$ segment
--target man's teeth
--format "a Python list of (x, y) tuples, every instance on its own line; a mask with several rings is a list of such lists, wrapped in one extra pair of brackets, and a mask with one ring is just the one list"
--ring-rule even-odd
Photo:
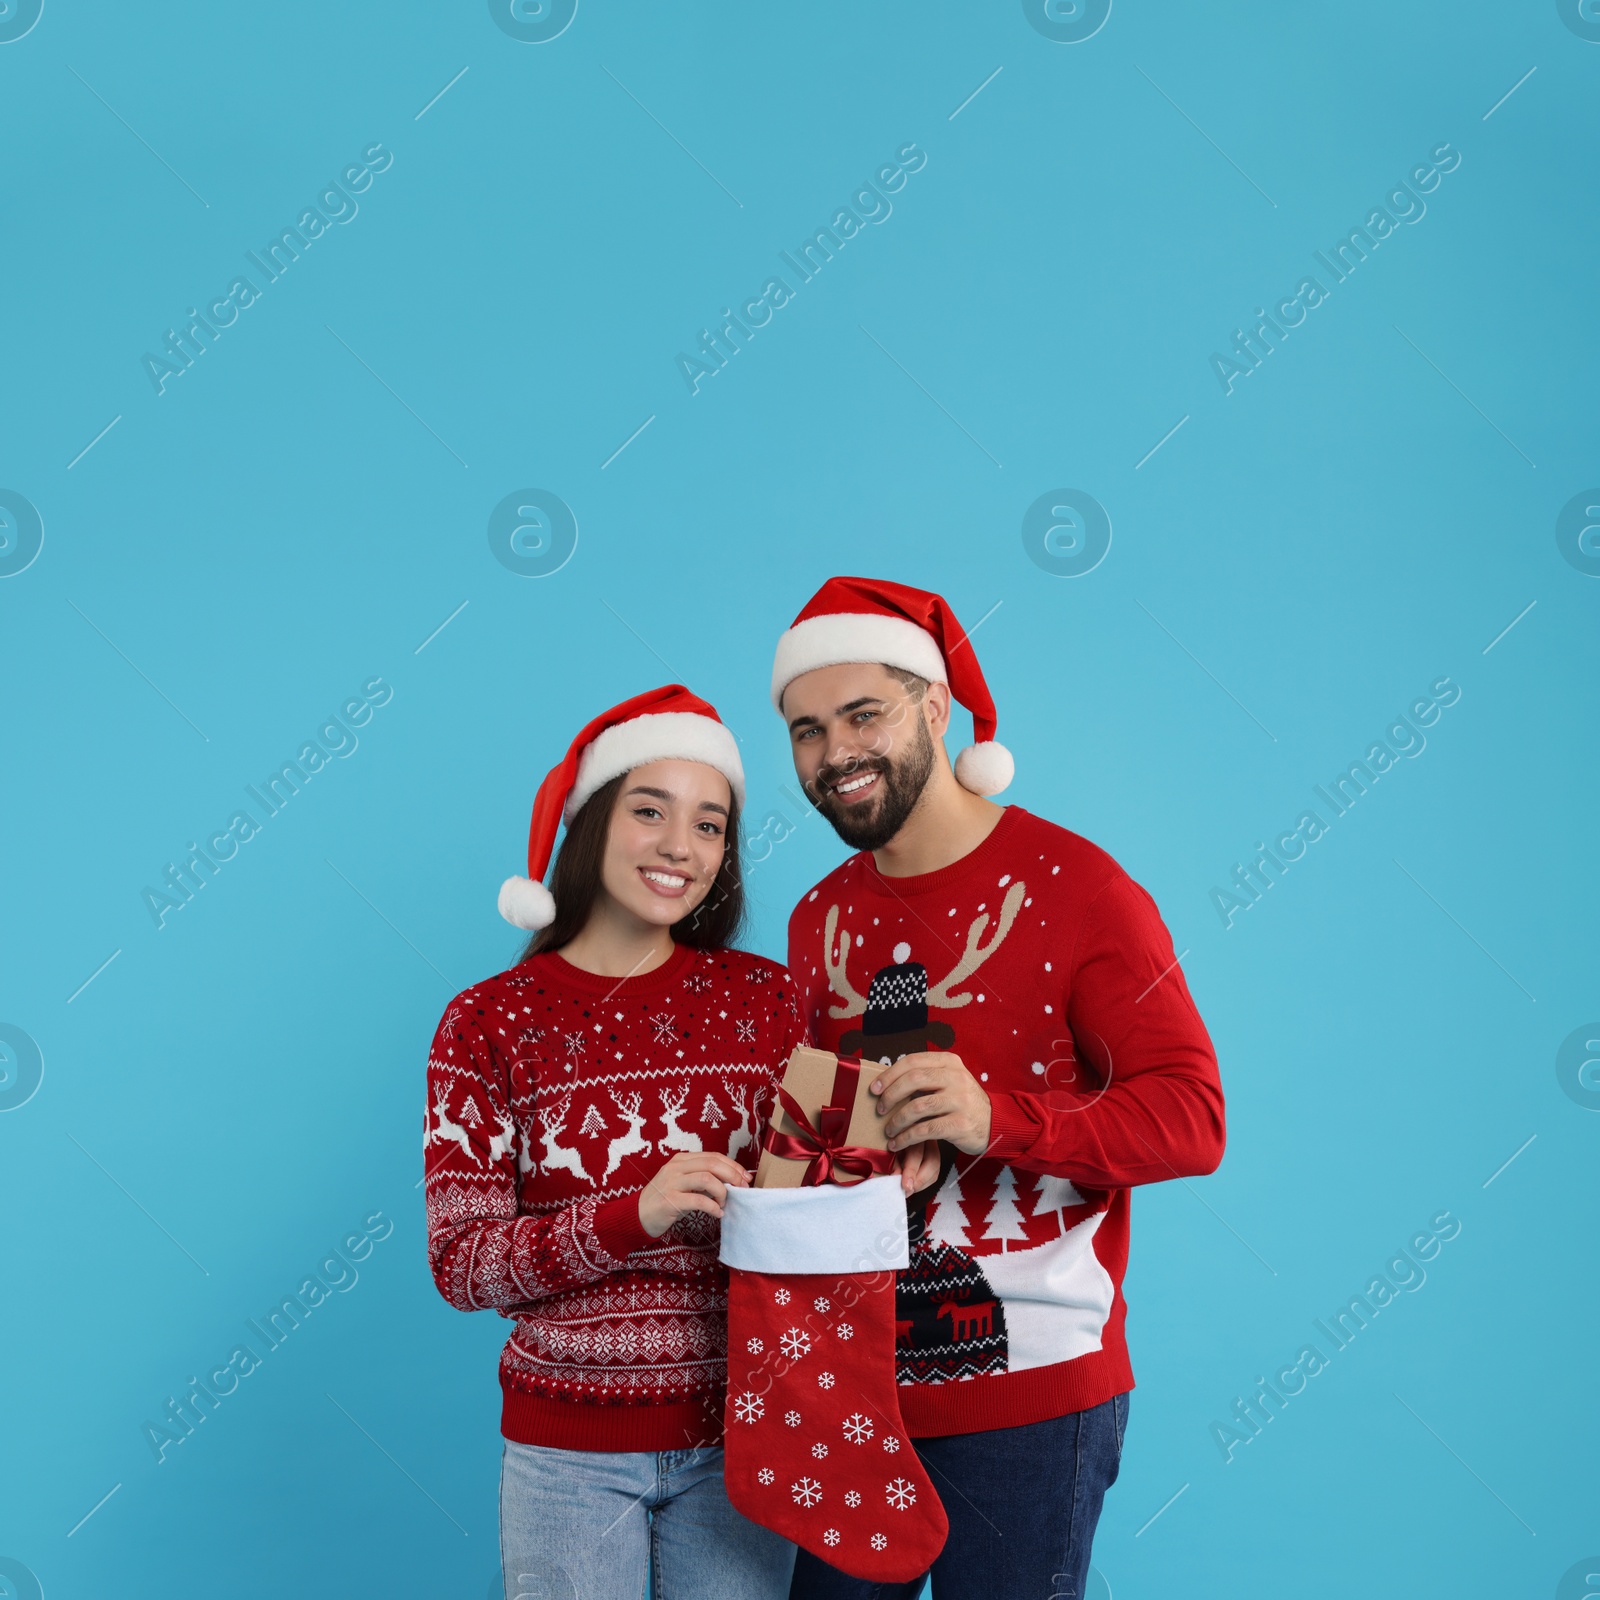
[(684, 876), (651, 870), (644, 870), (642, 874), (649, 880), (670, 888), (676, 888), (684, 885), (690, 880)]
[(862, 788), (876, 779), (876, 772), (869, 772), (858, 777), (838, 782), (835, 786), (835, 792), (840, 794), (853, 792)]

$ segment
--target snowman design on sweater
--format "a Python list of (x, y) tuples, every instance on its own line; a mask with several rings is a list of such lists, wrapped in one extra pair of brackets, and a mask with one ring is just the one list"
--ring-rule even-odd
[[(944, 1381), (1008, 1370), (1004, 1311), (979, 1265), (959, 1247), (966, 1244), (956, 1167), (947, 1154), (941, 1185), (922, 1190), (910, 1203), (911, 1265), (897, 1277), (895, 1314), (897, 1382)], [(879, 968), (872, 977), (858, 1027), (847, 1029), (838, 1040), (838, 1054), (860, 1057), (864, 1063), (890, 1065), (908, 1053), (953, 1050), (956, 1034), (950, 1023), (928, 1017), (928, 973), (922, 964), (910, 960), (910, 945), (903, 942), (893, 948), (894, 964)]]
[[(1021, 1170), (947, 1149), (940, 1180), (910, 1201), (911, 1265), (899, 1273), (896, 1291), (896, 1365), (899, 1384), (937, 1384), (1040, 1367), (1100, 1347), (1099, 1330), (1111, 1309), (1113, 1287), (1091, 1246), (1108, 1198), (1102, 1193), (1082, 1194), (1066, 1179)], [(874, 970), (863, 999), (847, 970), (854, 939), (840, 926), (841, 906), (830, 906), (823, 929), (824, 966), (832, 1001), (823, 1014), (846, 1023), (831, 1045), (839, 1054), (886, 1066), (916, 1051), (961, 1051), (954, 1025), (929, 1011), (972, 1005), (973, 975), (1002, 946), (1029, 891), (1024, 881), (1010, 881), (994, 919), (984, 909), (968, 924), (963, 953), (934, 985), (908, 939), (892, 946), (892, 963)], [(1024, 1334), (1017, 1338), (1007, 1303), (1026, 1299)], [(1033, 1282), (1048, 1283), (1047, 1299), (1039, 1300)], [(819, 1030), (827, 1040), (834, 1030), (825, 1024)]]

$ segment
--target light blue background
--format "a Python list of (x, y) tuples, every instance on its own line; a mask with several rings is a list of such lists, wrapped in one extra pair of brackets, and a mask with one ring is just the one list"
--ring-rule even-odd
[[(1592, 151), (1600, 52), (1544, 2), (1513, 7), (1117, 6), (1092, 39), (1055, 43), (1018, 6), (582, 7), (557, 39), (518, 43), (479, 5), (102, 8), (49, 0), (36, 28), (0, 49), (6, 247), (0, 481), (43, 516), (39, 558), (0, 585), (6, 719), (0, 1019), (38, 1041), (44, 1081), (0, 1121), (6, 1296), (0, 1551), (54, 1595), (488, 1594), (495, 1581), (499, 1318), (451, 1311), (427, 1278), (418, 1153), (425, 1047), (450, 994), (513, 957), (493, 897), (520, 859), (533, 789), (581, 720), (632, 691), (677, 678), (713, 698), (744, 741), (754, 833), (776, 812), (795, 828), (754, 870), (755, 948), (780, 956), (787, 908), (841, 851), (785, 794), (787, 751), (764, 691), (775, 636), (826, 574), (860, 570), (940, 589), (971, 627), (1019, 770), (1009, 797), (1100, 842), (1157, 896), (1218, 1048), (1230, 1104), (1230, 1151), (1215, 1178), (1140, 1193), (1127, 1291), (1138, 1392), (1094, 1564), (1114, 1595), (1547, 1595), (1600, 1541), (1594, 1506), (1596, 1113), (1557, 1082), (1560, 1042), (1599, 1015), (1593, 927), (1597, 581), (1557, 551), (1557, 512), (1595, 483)], [(158, 398), (140, 361), (375, 140), (395, 156), (359, 206)], [(1444, 674), (1462, 698), (1277, 887), (1225, 930), (1207, 895)], [(746, 350), (691, 397), (673, 361), (911, 140), (928, 164)], [(336, 761), (158, 932), (140, 894), (377, 674), (395, 693)], [(1442, 1209), (1463, 1231), (1286, 1412), (1225, 1465), (1209, 1429)], [(374, 1210), (396, 1225), (338, 1294), (158, 1466), (140, 1430)], [(1207, 361), (1445, 140), (1462, 164), (1260, 369), (1224, 395)], [(1043, 571), (1022, 545), (1023, 512), (1057, 487), (1095, 496), (1115, 529), (1105, 561), (1076, 579)], [(580, 542), (559, 573), (518, 577), (490, 553), (489, 512), (524, 486), (569, 504)]]

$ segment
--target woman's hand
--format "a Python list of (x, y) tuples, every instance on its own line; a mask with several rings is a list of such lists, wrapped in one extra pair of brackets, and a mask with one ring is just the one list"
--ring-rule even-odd
[(639, 1218), (644, 1231), (652, 1238), (660, 1238), (680, 1217), (691, 1211), (700, 1211), (721, 1219), (728, 1186), (745, 1187), (752, 1183), (750, 1172), (724, 1154), (713, 1152), (682, 1152), (674, 1155), (645, 1185), (639, 1196)]

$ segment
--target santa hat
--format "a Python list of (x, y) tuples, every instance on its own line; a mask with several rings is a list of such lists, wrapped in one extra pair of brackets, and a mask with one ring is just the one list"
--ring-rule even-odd
[(603, 785), (643, 764), (664, 759), (681, 759), (710, 765), (725, 777), (739, 806), (744, 801), (744, 775), (736, 742), (711, 705), (675, 683), (642, 693), (598, 715), (576, 736), (561, 762), (548, 773), (539, 789), (532, 810), (528, 848), (528, 877), (507, 878), (498, 895), (499, 913), (511, 924), (531, 931), (547, 927), (555, 917), (554, 899), (541, 881), (550, 862), (559, 826), (568, 821)]
[(887, 581), (855, 577), (829, 578), (809, 601), (777, 644), (772, 681), (772, 701), (781, 713), (783, 691), (798, 676), (823, 667), (851, 663), (881, 663), (948, 686), (954, 698), (973, 715), (975, 743), (960, 752), (954, 765), (957, 782), (973, 793), (986, 796), (1004, 791), (1015, 773), (1011, 753), (994, 739), (997, 715), (975, 653), (945, 599), (935, 594)]

